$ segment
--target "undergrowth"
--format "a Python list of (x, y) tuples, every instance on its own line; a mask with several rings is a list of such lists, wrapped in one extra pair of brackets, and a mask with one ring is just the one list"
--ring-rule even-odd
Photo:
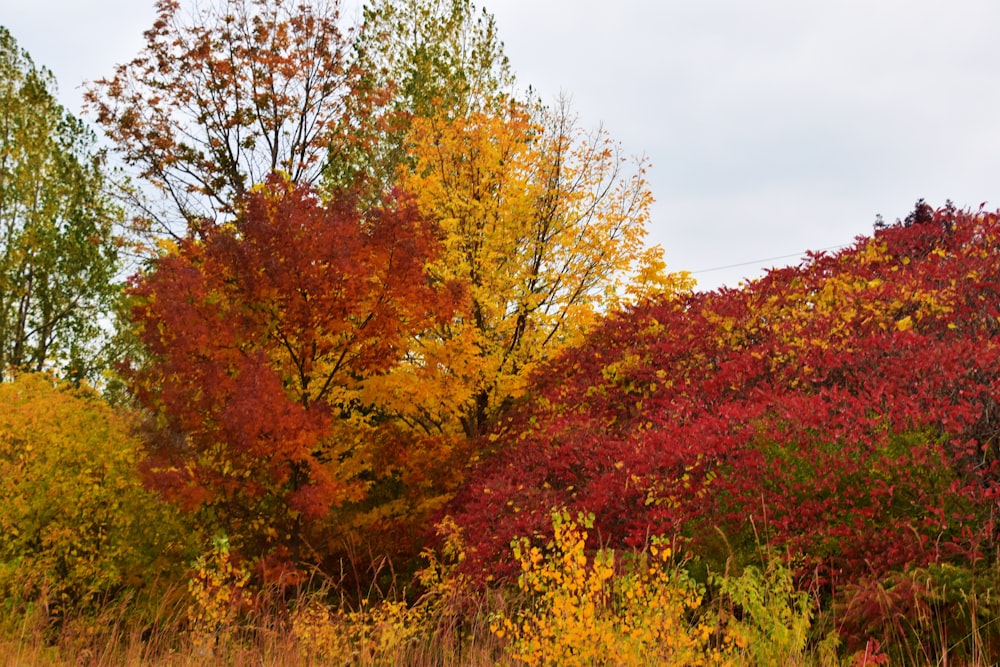
[[(250, 591), (248, 573), (231, 558), (225, 537), (216, 538), (210, 550), (192, 564), (189, 580), (152, 600), (123, 597), (108, 602), (96, 612), (50, 618), (44, 600), (15, 609), (6, 606), (0, 624), (0, 666), (113, 665), (193, 666), (208, 665), (605, 665), (727, 665), (739, 666), (994, 665), (997, 655), (997, 577), (975, 577), (955, 565), (918, 570), (884, 581), (857, 585), (837, 606), (823, 601), (819, 593), (797, 589), (795, 576), (782, 557), (763, 551), (759, 562), (734, 572), (693, 576), (689, 562), (667, 538), (651, 538), (644, 549), (630, 552), (586, 548), (592, 517), (553, 511), (551, 539), (519, 538), (510, 547), (522, 570), (516, 585), (504, 590), (481, 590), (461, 573), (465, 554), (459, 529), (449, 521), (442, 522), (443, 547), (425, 553), (425, 565), (411, 584), (395, 595), (378, 595), (351, 604), (329, 581), (317, 578), (296, 590)], [(843, 641), (837, 628), (852, 632), (852, 641)]]

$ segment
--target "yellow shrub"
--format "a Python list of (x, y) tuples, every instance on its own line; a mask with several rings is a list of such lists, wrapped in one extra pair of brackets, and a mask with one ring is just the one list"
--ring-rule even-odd
[(292, 613), (292, 631), (297, 643), (309, 657), (324, 660), (336, 658), (361, 660), (363, 664), (392, 664), (394, 657), (405, 654), (410, 644), (424, 638), (428, 631), (426, 610), (420, 605), (408, 606), (405, 602), (384, 600), (370, 606), (364, 605), (357, 611), (337, 611), (316, 600), (312, 600), (298, 608)]
[[(624, 563), (610, 549), (600, 549), (589, 559), (585, 549), (588, 529), (593, 526), (593, 516), (578, 515), (575, 522), (566, 510), (553, 512), (554, 538), (544, 551), (523, 538), (512, 543), (515, 557), (520, 561), (522, 571), (518, 584), (525, 599), (522, 608), (513, 615), (498, 613), (492, 618), (491, 629), (497, 636), (509, 638), (508, 650), (514, 659), (530, 665), (619, 665), (672, 664), (701, 665), (726, 664), (736, 649), (732, 641), (717, 641), (713, 634), (717, 624), (708, 614), (696, 615), (705, 591), (671, 562), (672, 551), (664, 541), (654, 540), (648, 551)], [(713, 647), (713, 643), (725, 646), (725, 650)]]
[(197, 559), (188, 587), (192, 600), (188, 615), (194, 645), (207, 647), (213, 645), (219, 637), (227, 634), (232, 630), (245, 593), (245, 588), (250, 576), (246, 568), (235, 563), (230, 554), (228, 539), (224, 536), (214, 537), (212, 550)]
[(0, 610), (15, 617), (24, 609), (35, 606), (47, 616), (58, 620), (93, 613), (126, 590), (129, 595), (156, 597), (159, 585), (181, 576), (189, 541), (178, 513), (143, 487), (136, 464), (141, 443), (132, 435), (133, 419), (127, 411), (113, 408), (92, 391), (59, 383), (44, 374), (19, 374), (13, 381), (0, 383)]

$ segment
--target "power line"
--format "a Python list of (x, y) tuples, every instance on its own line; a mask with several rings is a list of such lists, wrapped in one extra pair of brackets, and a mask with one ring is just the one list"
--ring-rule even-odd
[[(802, 252), (755, 260), (710, 268), (691, 271), (690, 274), (697, 274), (755, 265), (759, 267), (763, 263), (792, 258), (802, 258), (807, 251)], [(831, 250), (838, 250), (848, 247), (849, 243), (840, 245), (821, 248), (811, 252), (823, 252)]]

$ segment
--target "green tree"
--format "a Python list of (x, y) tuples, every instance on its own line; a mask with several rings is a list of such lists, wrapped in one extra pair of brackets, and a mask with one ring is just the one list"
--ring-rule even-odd
[(384, 78), (394, 87), (396, 107), (418, 116), (428, 116), (440, 113), (461, 114), (496, 105), (509, 95), (515, 81), (492, 15), (484, 9), (478, 10), (470, 0), (376, 0), (365, 7), (364, 18), (356, 49), (359, 62), (366, 70)]
[(100, 154), (95, 150), (93, 133), (55, 101), (55, 80), (50, 72), (35, 65), (6, 29), (0, 26), (0, 371), (6, 376), (11, 369), (52, 369), (75, 378), (97, 375), (103, 362), (100, 343), (105, 333), (102, 327), (120, 291), (115, 279), (119, 264), (114, 229), (121, 216), (106, 194), (106, 179)]
[(365, 18), (359, 41), (359, 51), (396, 84), (398, 99), (416, 115), (427, 116), (444, 108), (462, 112), (494, 103), (509, 95), (514, 84), (514, 77), (492, 15), (484, 9), (478, 10), (472, 0), (379, 0), (365, 8)]
[[(385, 92), (377, 141), (369, 142), (366, 153), (358, 156), (354, 168), (364, 171), (376, 189), (389, 189), (394, 185), (399, 164), (413, 164), (407, 145), (407, 135), (414, 119), (438, 116), (452, 118), (487, 109), (501, 110), (512, 91), (515, 81), (493, 18), (485, 9), (479, 11), (471, 0), (374, 0), (364, 6), (362, 23), (355, 41), (353, 56), (354, 70), (365, 73), (369, 87)], [(339, 176), (335, 169), (326, 175), (332, 180)]]

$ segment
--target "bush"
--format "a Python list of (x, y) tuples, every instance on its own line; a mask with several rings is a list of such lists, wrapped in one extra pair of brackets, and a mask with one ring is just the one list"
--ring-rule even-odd
[(92, 391), (59, 386), (48, 375), (26, 374), (0, 386), (0, 534), (0, 587), (7, 617), (35, 609), (55, 618), (94, 611), (127, 589), (132, 595), (178, 575), (187, 556), (180, 523), (170, 509), (143, 488), (136, 467), (138, 443), (129, 433), (129, 416), (111, 408)]
[(496, 613), (491, 626), (496, 636), (509, 638), (508, 651), (516, 661), (532, 665), (561, 665), (726, 664), (739, 648), (728, 634), (719, 640), (713, 615), (699, 612), (705, 588), (695, 583), (684, 570), (672, 565), (672, 549), (664, 540), (653, 540), (648, 550), (629, 560), (608, 549), (599, 550), (590, 557), (585, 550), (588, 529), (593, 526), (593, 517), (580, 514), (574, 521), (565, 509), (552, 514), (554, 537), (543, 550), (524, 537), (512, 542), (513, 552), (523, 571), (517, 582), (523, 601), (516, 613)]

